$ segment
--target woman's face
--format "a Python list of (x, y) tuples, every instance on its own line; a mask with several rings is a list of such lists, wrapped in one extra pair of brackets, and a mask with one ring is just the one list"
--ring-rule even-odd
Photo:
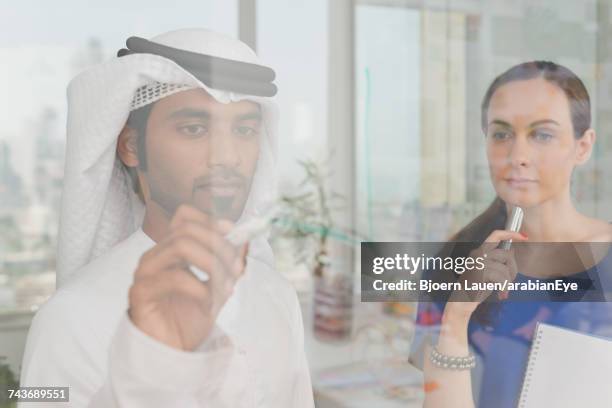
[(542, 78), (528, 80), (514, 81), (499, 87), (492, 96), (487, 113), (486, 146), (491, 177), (497, 194), (507, 203), (527, 208), (543, 203), (569, 191), (569, 186), (572, 170), (582, 159), (584, 147), (580, 147), (574, 136), (568, 99), (562, 89)]

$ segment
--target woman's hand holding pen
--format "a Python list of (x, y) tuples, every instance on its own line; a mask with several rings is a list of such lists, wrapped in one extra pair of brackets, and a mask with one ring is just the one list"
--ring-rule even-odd
[[(460, 276), (459, 281), (464, 289), (466, 284), (491, 282), (489, 283), (496, 283), (505, 281), (512, 282), (516, 278), (517, 272), (517, 266), (513, 249), (505, 250), (498, 247), (499, 242), (507, 240), (520, 241), (526, 241), (528, 238), (520, 233), (506, 230), (495, 230), (490, 234), (482, 245), (471, 252), (470, 256), (474, 258), (479, 257), (483, 258), (484, 268), (478, 269), (474, 269), (467, 271)], [(446, 306), (455, 315), (462, 315), (468, 319), (480, 303), (481, 303), (491, 294), (491, 290), (475, 291), (469, 291), (462, 290), (453, 292), (449, 301)], [(503, 299), (507, 298), (507, 291), (498, 293), (499, 298)]]
[[(491, 291), (468, 291), (461, 289), (453, 292), (448, 300), (444, 309), (439, 335), (435, 347), (437, 352), (445, 356), (465, 357), (470, 355), (470, 351), (468, 339), (468, 329), (470, 318), (477, 306), (489, 296)], [(471, 269), (461, 275), (459, 281), (464, 289), (466, 284), (491, 282), (495, 283), (507, 280), (514, 280), (517, 273), (516, 263), (513, 250), (505, 250), (497, 247), (500, 242), (506, 240), (525, 241), (527, 238), (519, 233), (507, 230), (495, 230), (486, 239), (484, 243), (469, 254), (474, 259), (481, 257), (484, 267)], [(439, 391), (427, 393), (424, 406), (429, 407), (474, 407), (470, 372), (466, 370), (450, 370), (436, 365), (430, 360), (431, 346), (427, 345), (425, 351), (427, 356), (424, 360), (425, 381), (435, 385)]]
[[(215, 220), (194, 208), (187, 206), (180, 206), (172, 219), (168, 236), (143, 255), (134, 276), (134, 282), (129, 291), (129, 315), (133, 323), (144, 332), (157, 340), (180, 350), (193, 351), (209, 336), (222, 307), (233, 292), (234, 286), (245, 270), (248, 244), (237, 247), (228, 242), (225, 236), (232, 227), (230, 222), (223, 220)], [(198, 280), (188, 269), (191, 264), (208, 273), (210, 279), (205, 282)]]

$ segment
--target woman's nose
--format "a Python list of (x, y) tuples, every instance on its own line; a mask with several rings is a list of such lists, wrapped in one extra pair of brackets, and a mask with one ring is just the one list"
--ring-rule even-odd
[(514, 140), (511, 146), (509, 153), (509, 161), (513, 166), (522, 167), (527, 166), (530, 162), (530, 148), (525, 137), (517, 136)]

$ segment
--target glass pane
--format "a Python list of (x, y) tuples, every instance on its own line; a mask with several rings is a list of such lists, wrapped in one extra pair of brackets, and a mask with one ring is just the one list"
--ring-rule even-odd
[(283, 191), (291, 189), (296, 179), (303, 177), (302, 169), (298, 166), (297, 160), (325, 156), (327, 130), (326, 126), (327, 60), (327, 2), (323, 0), (316, 0), (305, 2), (289, 2), (281, 0), (257, 0), (257, 51), (259, 56), (276, 70), (277, 78), (276, 83), (279, 89), (276, 100), (280, 108), (279, 123), (279, 164), (280, 186)]
[(609, 135), (609, 82), (603, 66), (610, 57), (605, 42), (608, 8), (597, 8), (596, 2), (549, 1), (519, 5), (498, 1), (479, 3), (456, 1), (446, 2), (444, 7), (406, 8), (402, 2), (362, 2), (355, 8), (355, 39), (356, 135), (357, 157), (356, 182), (359, 231), (372, 240), (444, 240), (464, 226), (490, 204), (495, 195), (490, 177), (481, 122), (480, 106), (486, 89), (496, 76), (516, 64), (532, 60), (549, 60), (567, 66), (583, 80), (591, 96), (593, 124), (599, 136), (591, 160), (574, 170), (571, 192), (578, 208), (589, 215), (612, 219), (612, 188), (604, 180), (612, 171)]
[(357, 96), (357, 135), (357, 193), (358, 229), (372, 240), (392, 240), (400, 238), (402, 231), (397, 228), (397, 220), (405, 210), (406, 205), (411, 205), (419, 199), (421, 154), (420, 131), (421, 36), (420, 31), (421, 15), (420, 10), (381, 6), (358, 6), (356, 10), (355, 34), (356, 56), (355, 72)]
[(145, 1), (125, 2), (110, 0), (95, 7), (83, 2), (65, 0), (57, 2), (24, 1), (3, 7), (0, 13), (0, 83), (3, 95), (0, 101), (0, 311), (35, 310), (55, 289), (55, 259), (58, 218), (63, 172), (64, 137), (66, 118), (66, 87), (71, 78), (90, 65), (111, 57), (124, 45), (127, 38), (133, 35), (148, 37), (181, 27), (203, 27), (237, 36), (237, 1), (190, 0), (182, 3), (179, 10), (175, 4)]
[[(275, 69), (279, 92), (275, 98), (279, 108), (278, 135), (278, 159), (279, 203), (286, 203), (289, 197), (302, 196), (313, 186), (311, 182), (300, 184), (308, 175), (300, 162), (307, 161), (323, 163), (328, 159), (327, 128), (327, 47), (328, 29), (326, 0), (315, 0), (304, 2), (277, 0), (257, 0), (257, 51), (262, 60)], [(310, 252), (313, 235), (304, 240), (289, 238), (293, 230), (289, 225), (298, 224), (313, 230), (315, 235), (320, 232), (317, 215), (306, 216), (293, 205), (289, 211), (283, 204), (279, 205), (282, 220), (281, 227), (272, 229), (271, 243), (274, 249), (277, 269), (292, 282), (302, 297), (311, 290), (311, 263), (315, 252)], [(301, 208), (307, 208), (313, 201), (296, 200)]]

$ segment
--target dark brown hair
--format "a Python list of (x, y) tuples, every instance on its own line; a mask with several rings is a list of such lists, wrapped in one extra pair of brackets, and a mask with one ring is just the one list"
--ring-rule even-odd
[[(492, 82), (484, 96), (481, 107), (481, 125), (485, 135), (488, 123), (487, 115), (490, 102), (495, 92), (502, 86), (511, 82), (541, 78), (559, 87), (565, 94), (568, 100), (574, 135), (576, 139), (581, 138), (591, 125), (591, 108), (589, 95), (583, 83), (577, 75), (567, 68), (553, 62), (545, 61), (531, 61), (514, 66), (500, 75)], [(468, 252), (481, 245), (488, 236), (495, 230), (504, 229), (507, 216), (505, 202), (497, 196), (489, 207), (450, 239), (450, 242), (471, 242)], [(488, 324), (492, 321), (493, 303), (486, 302), (480, 304), (474, 313), (474, 317), (482, 323)], [(454, 254), (454, 256), (467, 256), (467, 254)], [(496, 296), (495, 292), (490, 296)]]
[[(127, 126), (135, 130), (137, 134), (137, 152), (139, 161), (138, 168), (142, 171), (147, 171), (146, 150), (146, 132), (148, 120), (154, 103), (151, 103), (132, 111), (131, 111), (126, 122)], [(142, 187), (139, 181), (136, 168), (129, 167), (122, 163), (128, 174), (131, 180), (134, 191), (143, 203), (145, 202)]]
[(146, 151), (146, 132), (148, 120), (154, 103), (153, 102), (132, 111), (130, 113), (127, 120), (127, 126), (133, 128), (137, 133), (137, 144), (139, 163), (139, 168), (143, 171), (147, 170)]
[(559, 87), (565, 94), (568, 100), (575, 138), (581, 138), (591, 125), (591, 111), (589, 95), (586, 88), (580, 78), (569, 69), (561, 65), (548, 61), (531, 61), (514, 66), (496, 78), (489, 87), (483, 99), (481, 107), (481, 124), (483, 131), (486, 131), (488, 121), (487, 114), (491, 98), (500, 87), (511, 82), (541, 78)]

